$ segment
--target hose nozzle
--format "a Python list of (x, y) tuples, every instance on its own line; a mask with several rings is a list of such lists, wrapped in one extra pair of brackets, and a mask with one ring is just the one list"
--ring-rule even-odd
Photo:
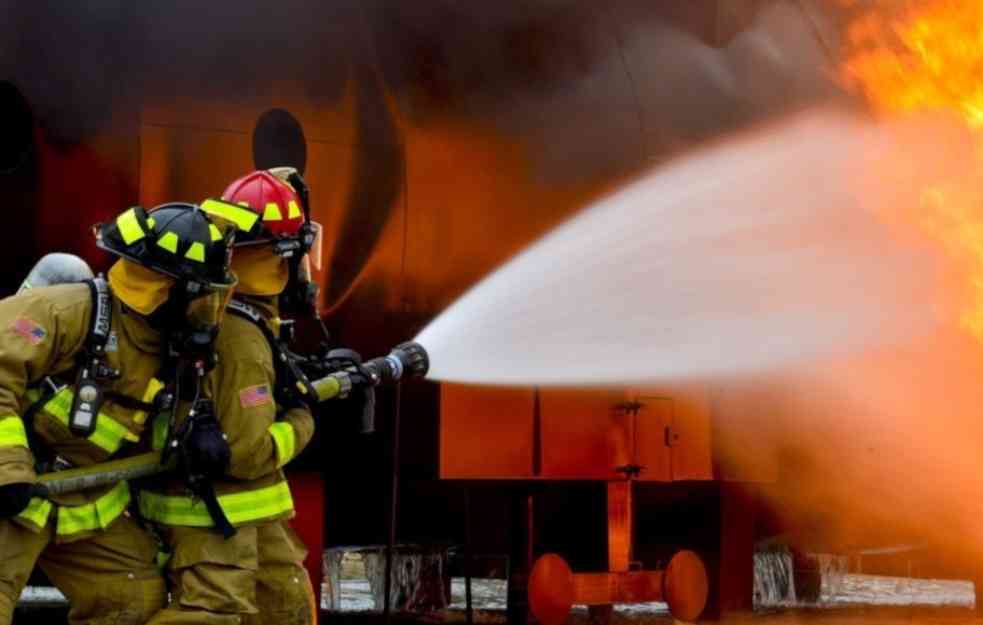
[[(326, 358), (319, 366), (320, 377), (308, 383), (318, 401), (325, 401), (338, 397), (345, 398), (352, 389), (354, 384), (368, 384), (373, 387), (392, 384), (404, 379), (425, 377), (429, 369), (429, 357), (425, 349), (417, 342), (408, 342), (395, 346), (387, 356), (374, 358), (361, 364), (357, 353), (347, 349), (335, 349), (328, 353)], [(362, 377), (364, 381), (353, 381), (354, 376)], [(326, 374), (322, 373), (326, 367), (331, 372)]]
[(417, 342), (405, 342), (392, 349), (388, 356), (371, 359), (364, 366), (373, 377), (375, 384), (387, 384), (397, 382), (404, 378), (411, 378), (424, 377), (429, 369), (429, 357), (425, 349)]

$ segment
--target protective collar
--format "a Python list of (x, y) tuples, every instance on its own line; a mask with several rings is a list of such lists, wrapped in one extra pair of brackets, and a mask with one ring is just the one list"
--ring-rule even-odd
[(149, 354), (160, 354), (163, 347), (162, 335), (150, 322), (147, 318), (132, 310), (117, 297), (114, 301), (114, 325), (119, 331), (119, 341), (129, 343), (142, 352)]
[(175, 279), (144, 267), (127, 259), (120, 259), (111, 268), (108, 273), (108, 280), (115, 295), (128, 307), (142, 315), (147, 316), (151, 314), (156, 310), (168, 299), (171, 288), (175, 283)]

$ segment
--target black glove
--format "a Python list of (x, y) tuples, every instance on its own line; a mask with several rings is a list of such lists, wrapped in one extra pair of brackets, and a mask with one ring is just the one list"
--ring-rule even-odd
[(17, 515), (23, 511), (28, 505), (32, 496), (33, 489), (33, 485), (28, 483), (12, 483), (6, 485), (0, 486), (0, 518), (9, 518)]
[(195, 404), (192, 412), (184, 423), (179, 438), (181, 451), (180, 455), (185, 485), (192, 494), (203, 501), (216, 528), (227, 539), (236, 534), (236, 529), (232, 525), (219, 504), (213, 481), (226, 473), (231, 459), (231, 452), (227, 438), (215, 416), (213, 403), (207, 399), (200, 399)]
[(230, 464), (231, 452), (227, 438), (214, 415), (213, 406), (211, 400), (200, 400), (195, 407), (195, 414), (190, 416), (184, 425), (182, 436), (180, 437), (186, 476), (194, 480), (215, 478), (225, 474)]

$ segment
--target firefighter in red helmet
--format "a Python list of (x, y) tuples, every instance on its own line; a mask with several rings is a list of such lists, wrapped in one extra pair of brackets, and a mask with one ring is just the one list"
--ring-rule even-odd
[(303, 402), (286, 400), (277, 392), (278, 364), (274, 352), (279, 331), (279, 298), (288, 288), (291, 274), (298, 271), (314, 241), (315, 228), (306, 217), (300, 197), (286, 179), (294, 170), (255, 171), (229, 184), (220, 202), (204, 202), (203, 208), (241, 225), (244, 231), (237, 234), (232, 266), (239, 282), (216, 340), (218, 363), (204, 386), (215, 402), (215, 411), (232, 451), (227, 475), (214, 481), (218, 501), (235, 534), (227, 537), (216, 531), (214, 519), (184, 492), (178, 479), (158, 490), (141, 492), (140, 506), (143, 516), (159, 525), (172, 554), (167, 568), (174, 591), (172, 604), (150, 620), (151, 625), (202, 624), (219, 625), (275, 623), (286, 625), (308, 625), (314, 622), (315, 606), (314, 592), (303, 563), (307, 550), (286, 521), (294, 515), (294, 506), (282, 467), (304, 449), (315, 431), (311, 411)]

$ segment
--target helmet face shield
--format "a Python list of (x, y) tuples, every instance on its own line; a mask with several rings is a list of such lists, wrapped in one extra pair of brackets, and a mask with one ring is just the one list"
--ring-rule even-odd
[(323, 227), (320, 223), (312, 221), (310, 224), (314, 231), (314, 238), (307, 253), (307, 259), (315, 271), (321, 271), (322, 267), (323, 233)]
[(205, 293), (189, 301), (186, 311), (186, 318), (189, 328), (194, 332), (208, 332), (219, 327), (224, 316), (225, 309), (231, 298), (237, 284), (236, 279), (230, 284), (218, 286), (214, 285)]
[(301, 278), (309, 282), (313, 280), (313, 271), (320, 271), (322, 267), (322, 226), (316, 222), (309, 222), (314, 234), (312, 243), (300, 262), (299, 267)]

